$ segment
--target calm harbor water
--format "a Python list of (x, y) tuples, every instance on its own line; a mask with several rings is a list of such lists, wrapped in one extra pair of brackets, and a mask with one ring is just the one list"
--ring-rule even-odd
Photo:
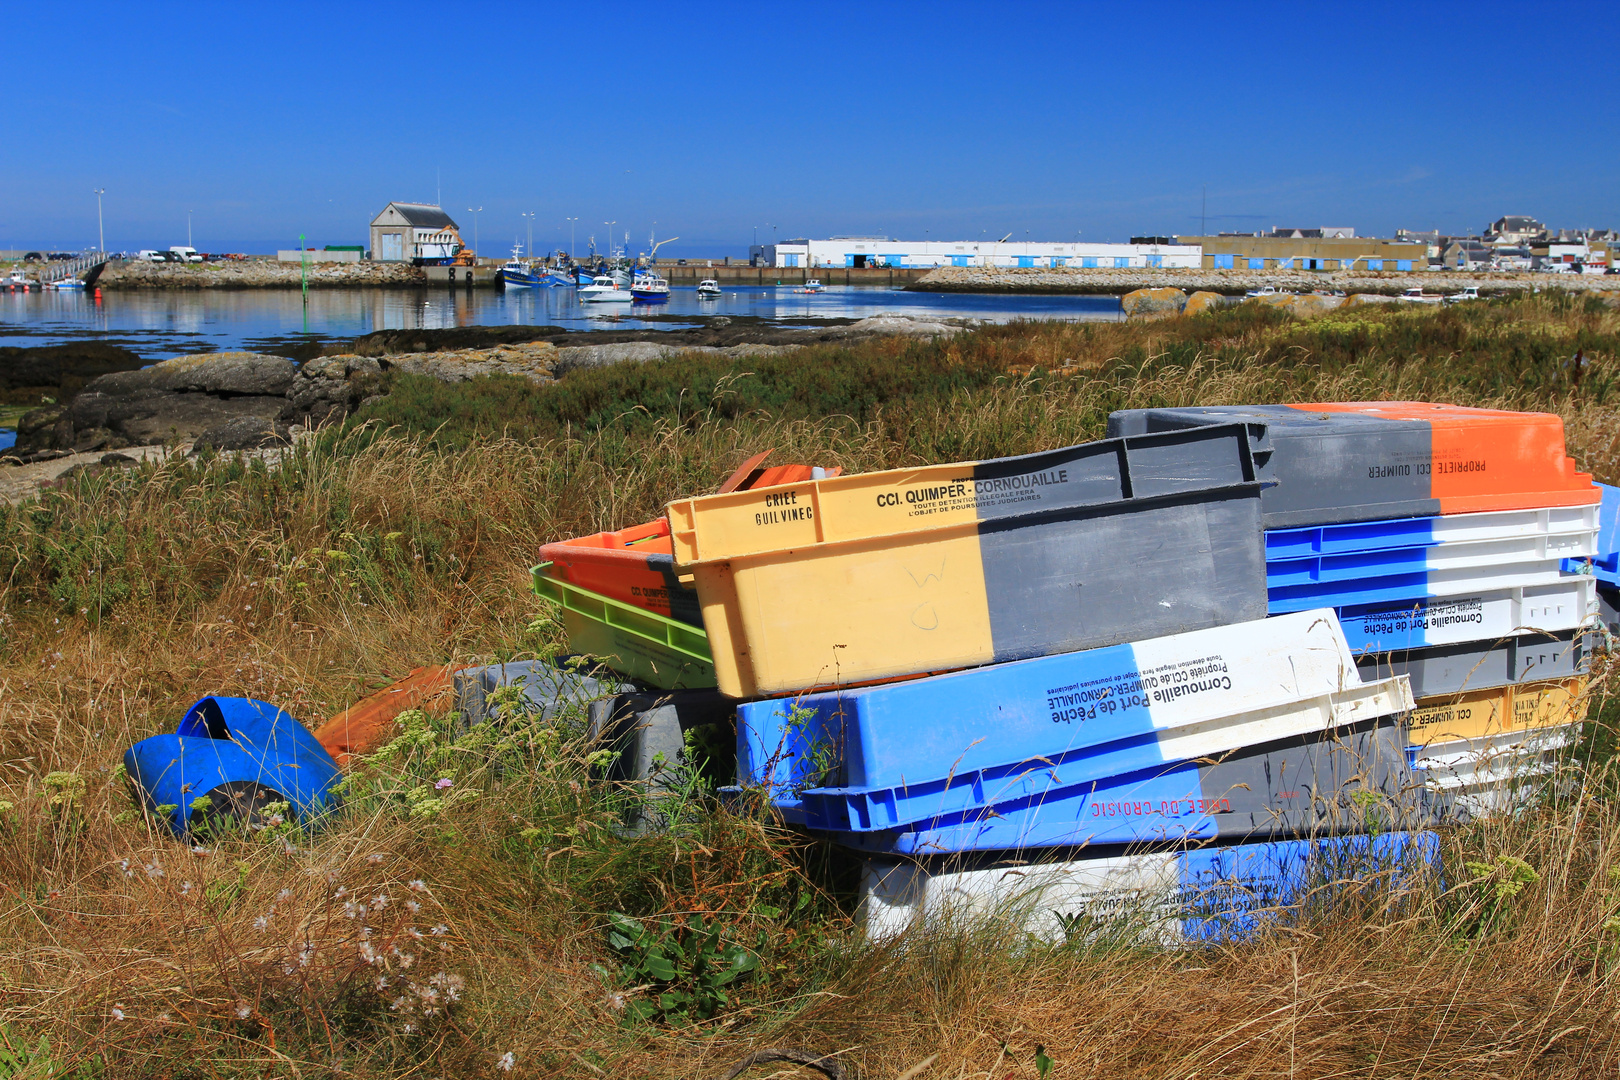
[(297, 290), (105, 291), (101, 299), (72, 292), (0, 292), (0, 346), (36, 346), (94, 339), (123, 346), (155, 361), (180, 354), (243, 348), (272, 351), (302, 342), (348, 339), (380, 329), (442, 328), (475, 325), (556, 325), (571, 329), (676, 328), (700, 323), (694, 316), (750, 316), (810, 327), (827, 318), (860, 318), (884, 312), (1006, 321), (1016, 319), (1108, 320), (1121, 317), (1117, 297), (915, 293), (885, 288), (831, 285), (821, 294), (794, 293), (790, 287), (730, 287), (716, 300), (699, 300), (694, 287), (676, 287), (664, 304), (580, 304), (573, 289), (355, 289), (311, 291), (307, 310)]

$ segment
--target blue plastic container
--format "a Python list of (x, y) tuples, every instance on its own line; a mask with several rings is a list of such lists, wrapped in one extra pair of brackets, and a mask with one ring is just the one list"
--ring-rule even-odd
[(148, 810), (156, 815), (159, 807), (174, 807), (161, 815), (178, 838), (214, 819), (253, 820), (268, 803), (286, 802), (293, 817), (306, 825), (336, 805), (332, 788), (342, 776), (336, 762), (300, 722), (273, 704), (246, 698), (206, 697), (195, 703), (182, 719), (176, 732), (144, 739), (125, 752), (124, 764)]
[[(1025, 851), (1029, 849), (1205, 840), (1231, 841), (1433, 827), (1453, 817), (1448, 799), (1430, 794), (1410, 768), (1403, 725), (1391, 719), (1352, 731), (1286, 739), (1207, 760), (1160, 767), (1072, 785), (1053, 785), (1034, 797), (992, 802), (988, 807), (941, 815), (894, 830), (878, 832), (833, 831), (828, 838), (858, 850), (913, 856), (980, 851)], [(837, 829), (849, 822), (828, 822), (819, 810), (840, 808), (840, 801), (809, 790), (804, 799), (810, 828)]]
[[(1189, 730), (1208, 731), (1244, 714), (1295, 707), (1328, 694), (1365, 690), (1333, 613), (1315, 611), (1074, 653), (997, 665), (906, 682), (742, 704), (738, 709), (738, 783), (761, 787), (788, 819), (803, 821), (802, 791), (815, 788), (887, 789), (905, 800), (924, 799), (925, 815), (975, 805), (1015, 784), (1036, 783), (1047, 769), (1074, 767), (1093, 780), (1209, 753), (1208, 739), (1191, 749), (1166, 745)], [(1309, 728), (1268, 731), (1266, 738), (1283, 737)], [(1327, 726), (1311, 714), (1315, 731)]]
[(962, 869), (957, 858), (936, 869), (939, 860), (892, 862), (874, 859), (863, 869), (859, 915), (869, 940), (890, 940), (921, 922), (948, 917), (955, 926), (976, 916), (1018, 919), (1033, 936), (1061, 942), (1077, 931), (1104, 930), (1110, 922), (1167, 945), (1242, 941), (1297, 912), (1307, 902), (1329, 903), (1355, 892), (1388, 897), (1440, 873), (1437, 834), (1395, 832), (1159, 851), (1094, 850), (1065, 859), (1060, 852), (1022, 853), (1015, 863)]
[[(1591, 573), (1610, 586), (1620, 586), (1620, 487), (1597, 483), (1602, 495), (1599, 510), (1599, 530), (1596, 553), (1590, 561)], [(1587, 559), (1570, 559), (1565, 561), (1565, 569), (1572, 573), (1586, 572)]]

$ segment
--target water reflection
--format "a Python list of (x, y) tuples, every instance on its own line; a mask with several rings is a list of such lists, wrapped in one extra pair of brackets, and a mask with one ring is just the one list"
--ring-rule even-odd
[(696, 326), (700, 316), (757, 317), (810, 327), (827, 318), (861, 318), (885, 312), (938, 317), (971, 317), (1002, 321), (1013, 319), (1118, 319), (1120, 302), (1114, 297), (912, 293), (890, 288), (831, 286), (823, 293), (805, 294), (784, 286), (726, 287), (719, 298), (700, 298), (690, 286), (674, 288), (663, 304), (584, 304), (569, 287), (513, 290), (448, 288), (314, 290), (306, 305), (298, 290), (145, 290), (94, 292), (0, 292), (0, 345), (42, 345), (92, 337), (117, 342), (153, 358), (202, 351), (350, 338), (379, 329), (436, 329), (474, 325), (553, 325), (574, 329)]

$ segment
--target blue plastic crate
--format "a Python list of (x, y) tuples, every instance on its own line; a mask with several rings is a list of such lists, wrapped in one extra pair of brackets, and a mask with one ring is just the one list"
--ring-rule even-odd
[(1567, 559), (1563, 567), (1570, 573), (1585, 573), (1589, 561), (1592, 574), (1611, 586), (1620, 586), (1620, 487), (1598, 483), (1602, 495), (1599, 511), (1599, 530), (1596, 551), (1591, 559)]
[(930, 860), (897, 862), (871, 860), (863, 870), (859, 914), (869, 940), (894, 939), (918, 923), (947, 918), (956, 927), (975, 917), (1016, 920), (1033, 936), (1061, 942), (1078, 932), (1105, 931), (1110, 923), (1167, 945), (1240, 942), (1303, 913), (1310, 904), (1330, 904), (1349, 895), (1375, 895), (1385, 900), (1439, 879), (1439, 842), (1435, 832), (1395, 832), (1158, 851), (1090, 851), (1069, 860), (1050, 852), (1024, 852), (1011, 864), (937, 870)]
[(738, 782), (760, 788), (792, 820), (803, 820), (799, 794), (807, 788), (840, 787), (910, 791), (940, 781), (925, 798), (974, 799), (974, 788), (1029, 780), (1031, 763), (1055, 764), (1107, 754), (1106, 776), (1198, 755), (1166, 746), (1186, 729), (1361, 687), (1356, 665), (1331, 611), (1316, 611), (1080, 652), (997, 665), (918, 680), (741, 704), (738, 709)]
[(1456, 596), (1492, 588), (1542, 584), (1559, 580), (1578, 559), (1582, 564), (1597, 540), (1596, 506), (1538, 508), (1482, 514), (1432, 516), (1266, 531), (1268, 612), (1276, 614), (1322, 606), (1344, 607)]
[[(1069, 785), (1055, 784), (1039, 794), (942, 815), (883, 832), (828, 831), (828, 838), (860, 850), (910, 856), (967, 852), (1198, 840), (1235, 840), (1433, 827), (1452, 818), (1448, 800), (1428, 792), (1410, 769), (1404, 727), (1393, 718), (1349, 732), (1291, 738), (1235, 752), (1216, 759), (1165, 766)], [(804, 793), (808, 826), (814, 829), (847, 830), (849, 822), (828, 821), (819, 811), (840, 809), (844, 801), (813, 791)]]

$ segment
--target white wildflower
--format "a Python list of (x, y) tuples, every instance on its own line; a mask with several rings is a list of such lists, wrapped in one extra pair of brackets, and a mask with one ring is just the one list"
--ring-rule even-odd
[(121, 1007), (116, 1005), (110, 1009), (110, 1017), (116, 1021), (123, 1021), (125, 1018), (125, 1013)]
[(263, 931), (268, 928), (270, 920), (270, 916), (266, 915), (262, 915), (255, 918), (252, 923), (253, 928), (259, 931)]
[(515, 1056), (513, 1052), (509, 1051), (499, 1057), (496, 1062), (496, 1067), (501, 1070), (507, 1072), (512, 1071), (515, 1066)]
[(250, 1004), (245, 1001), (237, 1001), (235, 1008), (235, 1012), (238, 1018), (242, 1019), (246, 1019), (252, 1014), (252, 1008)]
[(427, 891), (427, 887), (422, 879), (415, 879), (408, 882), (407, 887), (414, 892), (423, 892)]
[(384, 856), (380, 853), (372, 853), (366, 857), (366, 862), (372, 865), (376, 865), (382, 863)]
[(413, 900), (409, 900), (405, 902), (406, 908), (413, 914), (420, 912), (421, 906), (419, 903)]

